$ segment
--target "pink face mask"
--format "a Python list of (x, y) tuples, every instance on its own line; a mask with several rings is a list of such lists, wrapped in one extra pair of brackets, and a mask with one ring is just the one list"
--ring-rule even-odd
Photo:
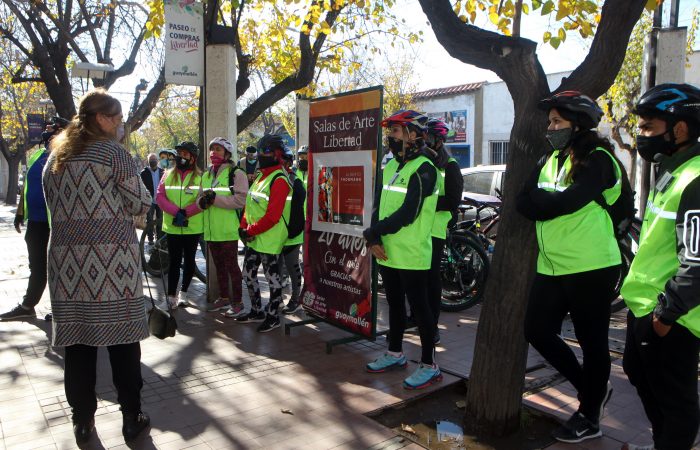
[(218, 167), (219, 166), (225, 162), (225, 159), (219, 156), (213, 152), (210, 152), (210, 156), (211, 162), (214, 167)]

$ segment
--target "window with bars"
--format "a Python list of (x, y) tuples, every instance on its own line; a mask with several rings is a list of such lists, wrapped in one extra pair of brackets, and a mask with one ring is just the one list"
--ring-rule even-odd
[(508, 152), (509, 145), (509, 141), (489, 141), (490, 155), (490, 164), (494, 165), (501, 164), (506, 164)]

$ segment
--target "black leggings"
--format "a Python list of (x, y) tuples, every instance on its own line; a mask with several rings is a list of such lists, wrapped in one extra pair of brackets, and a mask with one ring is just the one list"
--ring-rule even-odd
[[(195, 270), (195, 257), (201, 234), (168, 234), (167, 237), (169, 258), (168, 287), (168, 295), (172, 296), (176, 295), (177, 287), (180, 275), (181, 264), (183, 267), (183, 277), (181, 290), (187, 292)], [(183, 263), (183, 252), (184, 254), (184, 266)]]
[(436, 331), (438, 325), (442, 295), (441, 260), (443, 254), (445, 243), (445, 239), (443, 239), (432, 237), (432, 256), (430, 272), (428, 279), (428, 295), (430, 307), (433, 315)]
[[(97, 406), (95, 390), (96, 382), (96, 368), (98, 347), (77, 344), (65, 347), (65, 366), (64, 383), (67, 400), (72, 409), (74, 423), (85, 423), (93, 419)], [(123, 413), (136, 414), (141, 411), (140, 393), (143, 385), (140, 363), (141, 356), (140, 343), (136, 343), (107, 346), (112, 372), (112, 379), (117, 392), (117, 397)]]
[(407, 298), (410, 308), (418, 326), (422, 350), (421, 362), (425, 364), (434, 364), (434, 344), (435, 320), (428, 299), (427, 283), (430, 270), (413, 270), (395, 269), (380, 265), (379, 269), (381, 273), (389, 309), (389, 351), (396, 352), (402, 352), (402, 342), (406, 324), (406, 314), (405, 299)]
[[(611, 365), (608, 344), (608, 332), (610, 317), (610, 305), (615, 284), (619, 274), (619, 265), (590, 271), (560, 276), (549, 276), (537, 273), (533, 283), (525, 320), (525, 335), (528, 342), (557, 370), (570, 382), (578, 392), (578, 398), (580, 402), (579, 411), (590, 420), (597, 423), (599, 419), (600, 408), (606, 394)], [(583, 353), (583, 365), (579, 364), (576, 355), (560, 336), (562, 323), (567, 313), (570, 313), (576, 337)]]

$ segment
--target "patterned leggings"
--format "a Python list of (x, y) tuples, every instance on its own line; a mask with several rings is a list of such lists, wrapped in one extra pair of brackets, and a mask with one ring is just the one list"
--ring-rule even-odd
[[(216, 268), (217, 277), (219, 288), (220, 298), (230, 299), (232, 303), (240, 303), (242, 300), (242, 274), (239, 266), (237, 253), (238, 249), (238, 240), (233, 241), (213, 242), (207, 242), (207, 248), (211, 252), (213, 261)], [(229, 277), (231, 281), (232, 291), (232, 296), (230, 296), (229, 285)]]
[(280, 260), (283, 261), (291, 280), (291, 294), (290, 301), (297, 301), (300, 293), (302, 277), (302, 268), (299, 260), (299, 256), (301, 244), (300, 244), (286, 246), (284, 247), (280, 256)]
[(265, 311), (268, 316), (278, 317), (278, 311), (282, 296), (281, 278), (279, 274), (278, 255), (260, 253), (250, 247), (246, 247), (244, 270), (244, 277), (248, 291), (252, 306), (251, 311), (263, 311), (260, 289), (257, 278), (258, 268), (262, 262), (264, 274), (269, 285), (270, 299)]

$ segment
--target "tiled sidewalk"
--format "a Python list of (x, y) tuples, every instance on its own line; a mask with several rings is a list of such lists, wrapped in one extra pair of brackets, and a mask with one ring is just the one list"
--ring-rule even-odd
[[(348, 335), (324, 323), (294, 328), (291, 336), (285, 336), (282, 328), (266, 334), (255, 333), (255, 324), (236, 324), (217, 313), (207, 313), (191, 308), (178, 311), (179, 331), (175, 337), (161, 341), (151, 337), (142, 343), (143, 407), (152, 417), (152, 431), (135, 443), (134, 448), (180, 449), (189, 448), (260, 448), (283, 449), (365, 448), (386, 449), (417, 447), (362, 414), (418, 395), (402, 388), (402, 380), (417, 365), (409, 363), (409, 370), (377, 375), (365, 373), (364, 364), (384, 352), (385, 339), (374, 342), (363, 341), (335, 347), (332, 354), (325, 354), (325, 341)], [(31, 322), (0, 322), (0, 449), (28, 448), (75, 448), (69, 410), (63, 390), (62, 350), (49, 347), (50, 323), (38, 319)], [(581, 446), (557, 446), (553, 448), (617, 448), (629, 438), (645, 443), (648, 439), (648, 427), (639, 403), (616, 359), (612, 377), (615, 392), (603, 421), (606, 438)], [(22, 237), (12, 230), (10, 208), (0, 205), (0, 243), (4, 257), (0, 261), (0, 312), (16, 304), (25, 290), (27, 273), (26, 250)], [(463, 313), (443, 314), (441, 322), (442, 345), (438, 349), (438, 361), (448, 373), (469, 374), (479, 307)], [(121, 418), (111, 381), (106, 352), (101, 352), (98, 362), (98, 407), (95, 434), (88, 448), (126, 448), (121, 434)], [(566, 382), (527, 397), (524, 402), (561, 418), (570, 415), (575, 397)], [(419, 357), (418, 336), (407, 334), (405, 349), (410, 359)], [(528, 374), (529, 382), (554, 375), (549, 367)], [(380, 328), (385, 327), (387, 311), (382, 301), (379, 312)], [(195, 279), (192, 289), (203, 300), (204, 286)], [(48, 310), (48, 292), (38, 308), (41, 318)], [(528, 367), (543, 362), (537, 353), (530, 352)], [(446, 375), (442, 385), (459, 380), (456, 376)]]

